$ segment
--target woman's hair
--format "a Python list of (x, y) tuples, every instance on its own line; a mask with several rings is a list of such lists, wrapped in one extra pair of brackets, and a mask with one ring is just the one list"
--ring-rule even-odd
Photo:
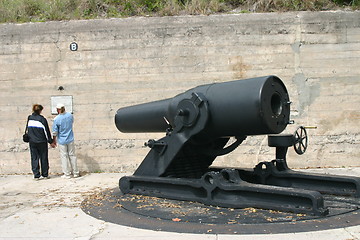
[(43, 109), (43, 106), (39, 104), (34, 104), (32, 108), (33, 112), (37, 114), (40, 114)]

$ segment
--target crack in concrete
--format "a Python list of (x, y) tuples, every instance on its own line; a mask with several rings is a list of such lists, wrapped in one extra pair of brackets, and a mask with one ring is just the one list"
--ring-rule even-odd
[(99, 224), (102, 224), (95, 230), (97, 231), (93, 230), (92, 233), (92, 234), (89, 239), (89, 240), (94, 239), (99, 235), (104, 232), (104, 231), (106, 228), (105, 224), (107, 223), (103, 221)]
[(349, 240), (359, 240), (360, 238), (356, 237), (352, 232), (347, 229), (349, 228), (344, 228), (345, 232), (347, 232), (350, 236), (351, 234), (352, 239), (346, 239)]
[(54, 42), (53, 42), (55, 46), (58, 51), (59, 54), (57, 60), (55, 60), (56, 63), (60, 62), (62, 59), (62, 53), (61, 49), (58, 44), (59, 44), (60, 34), (62, 33), (58, 32), (56, 36), (56, 38), (52, 38)]

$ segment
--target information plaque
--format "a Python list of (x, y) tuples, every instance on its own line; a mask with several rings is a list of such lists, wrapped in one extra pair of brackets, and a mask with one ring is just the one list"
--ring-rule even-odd
[(56, 105), (60, 103), (64, 104), (67, 113), (68, 112), (73, 113), (73, 97), (71, 96), (52, 96), (51, 99), (51, 114), (57, 115)]

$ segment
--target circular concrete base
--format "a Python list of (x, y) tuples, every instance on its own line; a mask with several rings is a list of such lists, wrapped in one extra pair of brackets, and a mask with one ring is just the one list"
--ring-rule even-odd
[(331, 196), (325, 196), (325, 203), (331, 213), (325, 217), (314, 216), (305, 214), (299, 214), (251, 208), (241, 209), (224, 208), (204, 205), (196, 202), (181, 201), (138, 195), (123, 195), (119, 189), (113, 189), (91, 196), (83, 201), (81, 208), (86, 213), (94, 217), (108, 222), (131, 227), (161, 231), (188, 233), (237, 234), (266, 234), (304, 232), (309, 231), (315, 231), (360, 225), (360, 199)]

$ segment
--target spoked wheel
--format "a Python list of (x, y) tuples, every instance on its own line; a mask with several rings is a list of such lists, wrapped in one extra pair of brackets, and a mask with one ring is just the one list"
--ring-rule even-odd
[(305, 127), (301, 126), (295, 131), (294, 135), (295, 139), (294, 148), (295, 152), (300, 155), (304, 154), (307, 148), (308, 144), (308, 138), (307, 133)]

